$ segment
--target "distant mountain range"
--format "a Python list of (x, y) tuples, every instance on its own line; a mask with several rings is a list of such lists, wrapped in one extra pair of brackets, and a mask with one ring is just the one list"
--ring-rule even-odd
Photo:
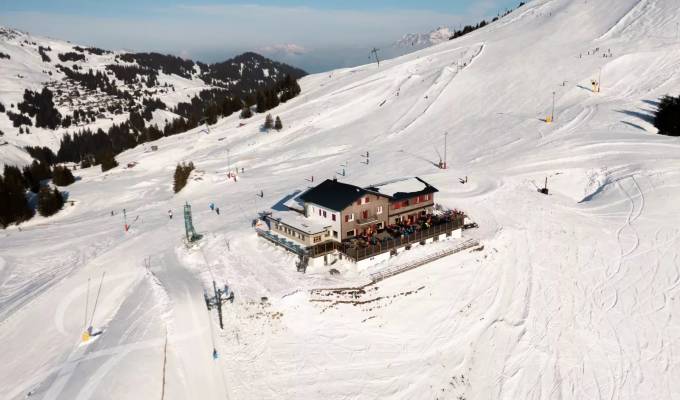
[[(306, 75), (305, 71), (283, 63), (277, 62), (252, 52), (248, 52), (222, 62), (209, 64), (158, 53), (138, 53), (109, 50), (79, 45), (61, 40), (35, 36), (8, 27), (0, 27), (0, 131), (3, 135), (2, 140), (20, 145), (46, 145), (54, 148), (58, 143), (58, 136), (41, 134), (45, 129), (57, 133), (76, 128), (106, 128), (114, 123), (124, 122), (130, 110), (141, 109), (150, 104), (163, 104), (164, 115), (151, 121), (163, 130), (163, 124), (177, 117), (171, 112), (177, 109), (188, 109), (207, 99), (218, 101), (226, 97), (240, 98), (253, 104), (256, 92), (269, 90), (289, 76), (296, 79)], [(26, 91), (40, 93), (45, 87), (52, 93), (52, 101), (62, 120), (55, 125), (41, 123), (27, 106), (22, 110), (17, 106), (26, 100)]]
[(407, 49), (418, 49), (448, 41), (453, 36), (454, 32), (448, 27), (441, 27), (426, 33), (412, 33), (406, 34), (392, 45), (395, 47)]

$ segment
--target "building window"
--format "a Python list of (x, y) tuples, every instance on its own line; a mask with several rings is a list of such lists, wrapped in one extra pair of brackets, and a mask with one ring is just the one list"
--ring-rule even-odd
[(368, 212), (369, 211), (365, 210), (363, 212), (363, 219), (368, 219)]
[(336, 214), (332, 214), (331, 219), (332, 217), (332, 221), (336, 221)]
[(368, 195), (365, 199), (365, 203), (369, 203), (370, 201), (370, 199)]
[(348, 237), (353, 237), (355, 234), (355, 230), (350, 230), (352, 231), (348, 231), (346, 235)]
[(408, 207), (410, 203), (409, 204), (409, 200), (404, 200), (401, 205), (403, 207)]
[(333, 237), (336, 238), (338, 237), (338, 233), (337, 231), (333, 231)]
[(321, 236), (314, 236), (313, 241), (315, 243), (317, 243), (321, 241)]
[(326, 211), (323, 211), (323, 217), (326, 218), (327, 216), (327, 215)]
[(330, 236), (330, 232), (329, 231), (325, 231), (325, 232), (324, 236), (327, 237), (329, 237)]
[(345, 215), (345, 222), (349, 222), (349, 215)]
[(414, 199), (414, 203), (416, 204), (420, 203), (420, 196), (418, 196)]
[(377, 209), (376, 213), (379, 215), (382, 214), (383, 210), (382, 206), (378, 206)]

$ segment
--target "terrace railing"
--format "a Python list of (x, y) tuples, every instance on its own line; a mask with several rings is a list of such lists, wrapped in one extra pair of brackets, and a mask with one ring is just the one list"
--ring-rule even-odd
[(395, 238), (390, 238), (377, 241), (377, 243), (364, 245), (334, 242), (327, 242), (307, 248), (308, 255), (313, 258), (325, 255), (335, 251), (339, 251), (355, 261), (359, 261), (365, 259), (402, 247), (427, 240), (445, 234), (449, 235), (454, 231), (463, 227), (464, 216), (461, 215), (453, 220), (435, 225), (429, 228), (420, 229), (409, 235), (405, 235)]

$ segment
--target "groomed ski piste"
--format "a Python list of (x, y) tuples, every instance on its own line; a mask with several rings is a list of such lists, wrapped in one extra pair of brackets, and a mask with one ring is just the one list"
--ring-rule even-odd
[[(0, 233), (0, 399), (143, 399), (680, 399), (680, 202), (680, 141), (658, 135), (651, 122), (654, 105), (660, 96), (680, 94), (680, 39), (675, 35), (680, 16), (676, 0), (535, 0), (488, 27), (461, 38), (392, 60), (304, 77), (301, 96), (271, 111), (283, 120), (282, 132), (261, 133), (264, 114), (242, 122), (237, 116), (221, 119), (207, 134), (199, 129), (157, 141), (158, 152), (137, 148), (117, 156), (121, 166), (102, 174), (99, 167), (75, 171), (82, 179), (66, 189), (74, 203), (50, 218), (38, 217)], [(376, 283), (357, 299), (339, 296), (323, 302), (310, 289), (361, 286), (380, 265), (365, 271), (342, 264), (334, 277), (325, 269), (297, 273), (294, 256), (255, 236), (251, 219), (310, 182), (332, 177), (348, 161), (346, 182), (362, 185), (418, 175), (440, 189), (435, 200), (445, 206), (463, 210), (480, 226), (463, 234), (484, 244), (483, 250), (457, 253)], [(225, 329), (220, 331), (215, 311), (208, 313), (202, 296), (213, 280), (234, 290), (235, 301), (224, 305)], [(176, 163), (193, 160), (197, 168), (183, 191), (173, 195), (171, 180)], [(192, 204), (194, 225), (204, 238), (188, 249), (183, 242), (182, 205)], [(414, 249), (390, 260), (388, 268), (444, 249), (444, 243)], [(437, 169), (444, 132), (448, 132), (448, 170)], [(237, 183), (226, 179), (228, 148), (231, 165), (245, 168)], [(101, 334), (84, 345), (80, 338), (88, 319)], [(550, 113), (553, 91), (556, 99), (555, 123), (542, 122)], [(592, 93), (590, 82), (601, 72), (601, 93)], [(95, 292), (104, 272), (101, 293), (93, 316)], [(548, 176), (550, 196), (536, 192)], [(133, 226), (123, 231), (122, 209)], [(220, 216), (208, 210), (211, 201), (221, 208)], [(366, 151), (371, 153), (371, 165), (360, 164)], [(136, 160), (136, 168), (122, 167)]]

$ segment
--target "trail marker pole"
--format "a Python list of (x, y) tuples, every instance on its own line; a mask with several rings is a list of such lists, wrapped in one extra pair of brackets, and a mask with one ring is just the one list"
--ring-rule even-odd
[(444, 169), (447, 169), (447, 140), (448, 132), (445, 132), (444, 137)]
[(554, 118), (555, 104), (555, 91), (553, 91), (552, 94), (553, 95), (552, 102), (551, 120), (551, 122), (553, 122), (555, 117)]
[(602, 68), (600, 68), (599, 73), (598, 81), (597, 86), (597, 92), (600, 93), (601, 91), (602, 72)]

